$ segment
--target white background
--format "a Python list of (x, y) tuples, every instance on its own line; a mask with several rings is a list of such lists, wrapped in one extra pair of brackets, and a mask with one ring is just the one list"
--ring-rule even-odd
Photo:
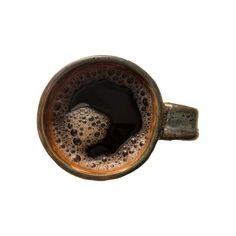
[[(120, 1), (68, 1), (22, 1), (1, 0), (0, 5), (0, 109), (0, 141), (1, 145), (0, 158), (0, 236), (15, 235), (104, 235), (132, 235), (167, 236), (219, 235), (236, 236), (236, 109), (235, 105), (236, 55), (236, 2), (225, 0), (206, 0)], [(66, 64), (82, 57), (95, 54), (107, 54), (119, 56), (135, 62), (150, 74), (156, 81), (162, 93), (163, 100), (192, 106), (199, 109), (199, 124), (200, 136), (198, 140), (192, 142), (174, 141), (159, 141), (149, 160), (139, 169), (123, 178), (104, 182), (89, 181), (72, 176), (56, 165), (46, 153), (39, 140), (36, 127), (36, 116), (39, 99), (44, 88), (52, 76)]]

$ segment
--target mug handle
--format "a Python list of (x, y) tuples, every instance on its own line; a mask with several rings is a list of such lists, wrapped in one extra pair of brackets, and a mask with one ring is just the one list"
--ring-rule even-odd
[(165, 103), (163, 104), (162, 127), (161, 132), (160, 139), (167, 140), (193, 140), (197, 138), (199, 134), (198, 131), (198, 110), (194, 108), (186, 106), (170, 103)]

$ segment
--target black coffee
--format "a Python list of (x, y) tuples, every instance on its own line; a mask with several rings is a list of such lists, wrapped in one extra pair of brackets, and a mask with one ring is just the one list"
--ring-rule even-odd
[(149, 142), (148, 138), (152, 131), (150, 128), (153, 112), (152, 97), (150, 92), (143, 82), (140, 75), (122, 65), (114, 63), (95, 63), (86, 65), (76, 68), (64, 75), (55, 87), (49, 100), (53, 109), (50, 127), (52, 140), (54, 140), (55, 144), (63, 154), (65, 158), (82, 168), (91, 169), (104, 170), (121, 167), (126, 163), (130, 161), (135, 161), (144, 151)]
[[(136, 103), (133, 96), (132, 91), (128, 88), (114, 83), (108, 80), (98, 80), (100, 81), (91, 82), (85, 85), (80, 89), (73, 94), (70, 105), (70, 110), (74, 110), (79, 104), (79, 107), (87, 106), (92, 108), (106, 115), (110, 120), (110, 125), (107, 131), (105, 138), (98, 142), (97, 144), (89, 146), (87, 150), (89, 156), (94, 157), (98, 156), (102, 154), (111, 154), (115, 152), (121, 144), (122, 145), (129, 138), (140, 130), (142, 126), (142, 119)], [(95, 125), (100, 125), (99, 122)]]

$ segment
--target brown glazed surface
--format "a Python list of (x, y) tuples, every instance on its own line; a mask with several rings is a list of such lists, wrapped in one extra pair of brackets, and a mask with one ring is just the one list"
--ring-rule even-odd
[(170, 103), (164, 103), (162, 119), (162, 124), (163, 129), (161, 133), (162, 133), (160, 138), (164, 140), (192, 140), (197, 139), (199, 134), (197, 125), (198, 119), (198, 113), (197, 109), (190, 107), (187, 106)]
[[(151, 153), (157, 141), (161, 134), (161, 114), (163, 105), (160, 93), (155, 83), (149, 75), (139, 67), (133, 63), (120, 58), (108, 56), (97, 56), (80, 60), (70, 64), (57, 73), (48, 84), (43, 93), (40, 102), (38, 112), (38, 129), (40, 138), (46, 150), (56, 163), (69, 172), (80, 177), (97, 180), (105, 180), (120, 177), (134, 170), (144, 163)], [(117, 154), (114, 159), (108, 155), (109, 161), (104, 164), (101, 160), (94, 160), (88, 157), (83, 160), (83, 156), (79, 155), (79, 161), (75, 158), (77, 150), (73, 151), (75, 154), (66, 152), (66, 147), (61, 148), (62, 144), (57, 141), (58, 136), (57, 133), (66, 132), (54, 127), (55, 119), (61, 119), (61, 124), (68, 111), (68, 104), (61, 108), (61, 104), (58, 105), (58, 101), (66, 103), (70, 100), (75, 90), (80, 89), (86, 82), (87, 78), (94, 80), (104, 79), (113, 80), (120, 80), (121, 84), (131, 78), (146, 89), (148, 94), (147, 97), (151, 103), (144, 111), (139, 111), (143, 113), (142, 120), (145, 114), (149, 113), (149, 120), (146, 127), (146, 134), (135, 137), (142, 147), (138, 147), (136, 152), (129, 154), (130, 158), (123, 162), (123, 156)], [(69, 135), (68, 142), (74, 138)], [(130, 139), (126, 146), (132, 145)], [(118, 77), (114, 79), (116, 72)], [(61, 112), (57, 113), (58, 108)], [(130, 84), (127, 81), (127, 86)]]

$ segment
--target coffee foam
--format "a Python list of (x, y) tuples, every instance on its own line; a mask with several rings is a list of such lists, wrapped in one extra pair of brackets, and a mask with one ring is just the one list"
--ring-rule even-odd
[[(148, 144), (148, 137), (150, 134), (150, 123), (152, 119), (152, 98), (150, 93), (140, 80), (135, 77), (132, 73), (125, 72), (121, 69), (111, 67), (107, 66), (103, 68), (99, 67), (99, 69), (90, 67), (89, 72), (82, 70), (76, 70), (64, 79), (64, 84), (57, 89), (52, 102), (53, 106), (52, 119), (52, 135), (58, 147), (67, 159), (80, 167), (88, 169), (106, 170), (110, 170), (121, 167), (130, 161), (134, 161), (145, 149)], [(88, 104), (79, 104), (71, 110), (69, 110), (69, 105), (73, 94), (86, 83), (102, 79), (107, 79), (121, 86), (128, 87), (132, 92), (142, 118), (142, 127), (140, 131), (131, 137), (119, 147), (115, 153), (106, 155), (100, 155), (95, 158), (90, 157), (86, 151), (88, 147), (101, 141), (105, 137), (110, 124), (110, 121), (108, 116), (94, 109)]]

